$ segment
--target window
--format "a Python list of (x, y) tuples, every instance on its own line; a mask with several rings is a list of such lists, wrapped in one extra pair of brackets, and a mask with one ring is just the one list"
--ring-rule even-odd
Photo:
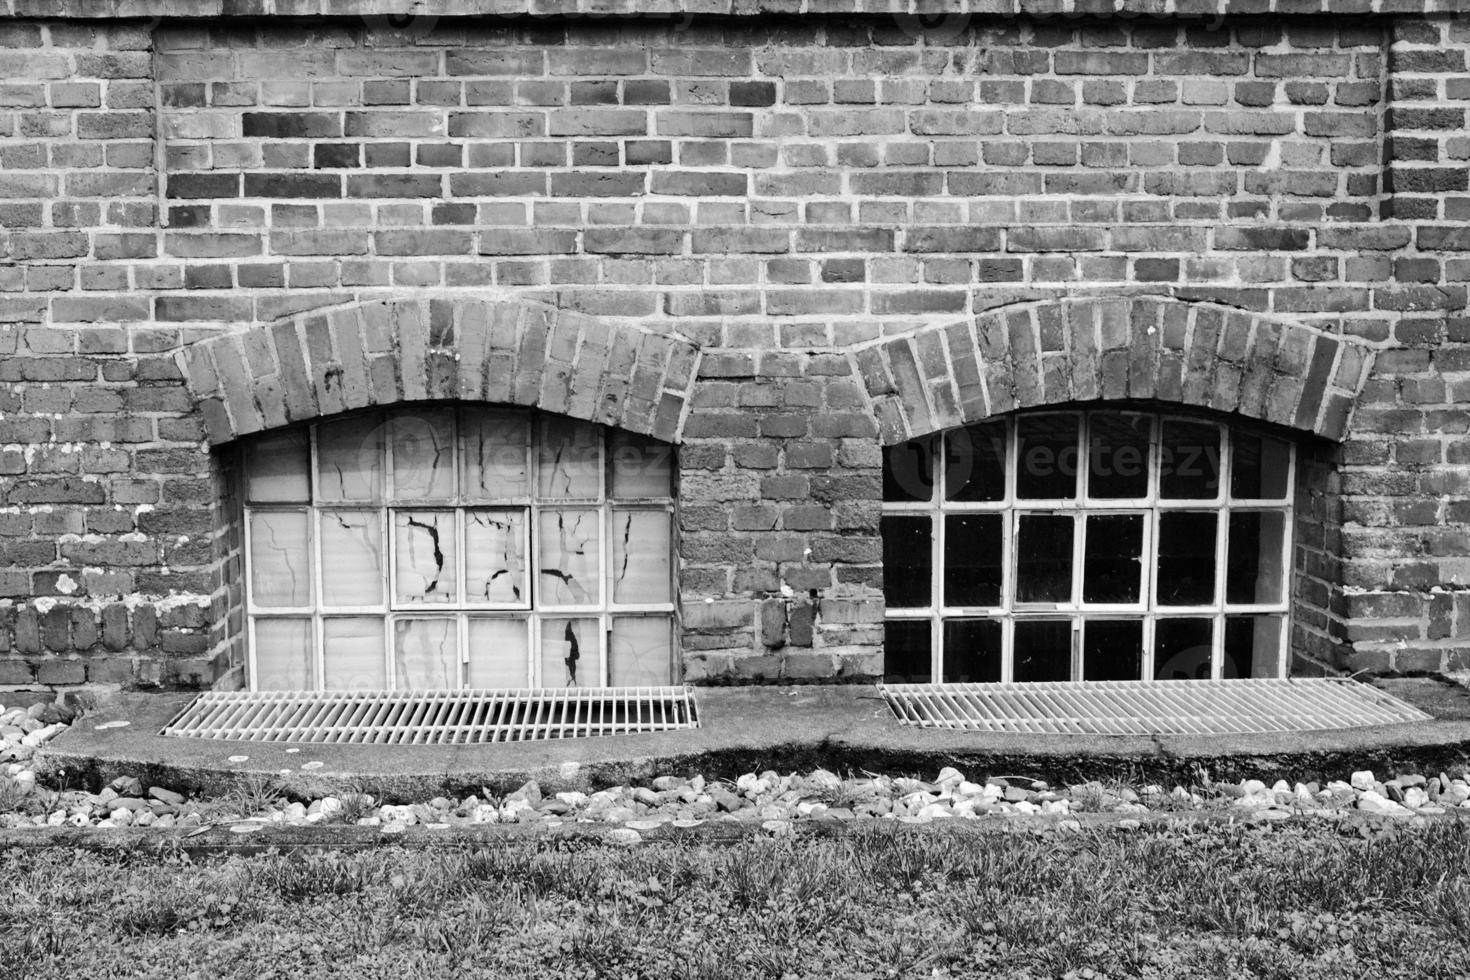
[(1284, 677), (1294, 456), (1292, 444), (1253, 429), (1190, 418), (1125, 411), (1049, 411), (983, 423), (890, 447), (885, 454), (882, 529), (886, 613), (886, 674), (889, 680), (962, 682)]
[(667, 685), (673, 678), (672, 448), (637, 435), (557, 416), (501, 408), (430, 408), (410, 412), (358, 415), (261, 437), (247, 447), (245, 463), (245, 557), (251, 682), (254, 689), (328, 690)]

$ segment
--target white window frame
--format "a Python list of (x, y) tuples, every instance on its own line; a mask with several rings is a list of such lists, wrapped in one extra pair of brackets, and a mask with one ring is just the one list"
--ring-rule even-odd
[[(930, 602), (922, 607), (887, 606), (884, 621), (929, 621), (931, 682), (941, 682), (944, 676), (945, 621), (988, 619), (1002, 622), (1001, 683), (1014, 681), (1014, 623), (1024, 621), (1068, 621), (1071, 640), (1071, 680), (1082, 680), (1082, 631), (1086, 621), (1114, 619), (1143, 620), (1141, 679), (1152, 682), (1155, 674), (1155, 627), (1161, 619), (1211, 620), (1211, 680), (1223, 678), (1226, 617), (1246, 615), (1280, 615), (1277, 677), (1288, 675), (1291, 620), (1292, 563), (1298, 448), (1294, 442), (1262, 431), (1259, 435), (1288, 445), (1285, 497), (1274, 499), (1232, 498), (1233, 434), (1252, 429), (1238, 423), (1130, 406), (1044, 409), (1012, 414), (989, 422), (1004, 425), (1006, 471), (1003, 496), (997, 501), (945, 501), (944, 476), (953, 429), (924, 438), (933, 439), (930, 500), (883, 502), (882, 516), (930, 517)], [(1022, 515), (1072, 515), (1072, 596), (1082, 599), (1087, 516), (1136, 513), (1144, 516), (1140, 603), (1019, 603), (1014, 599), (1019, 557), (1014, 544)], [(1091, 420), (1095, 414), (1120, 414), (1149, 418), (1148, 494), (1140, 498), (1089, 498), (1087, 455), (1078, 456), (1075, 498), (1060, 500), (1017, 499), (1016, 492), (1019, 421), (1046, 415), (1077, 415), (1081, 453), (1090, 452)], [(1216, 514), (1214, 595), (1211, 603), (1198, 605), (1159, 605), (1156, 597), (1158, 557), (1154, 538), (1161, 513), (1200, 512)], [(1003, 564), (999, 606), (951, 606), (944, 603), (946, 517), (967, 514), (1002, 514)], [(1249, 512), (1283, 513), (1280, 601), (1268, 603), (1227, 603), (1228, 535), (1230, 514)], [(1164, 499), (1159, 492), (1163, 447), (1161, 433), (1166, 420), (1211, 425), (1220, 432), (1219, 486), (1214, 499)]]
[[(385, 687), (398, 690), (395, 625), (404, 620), (445, 619), (457, 623), (454, 687), (465, 687), (470, 663), (470, 621), (477, 618), (493, 618), (523, 623), (528, 640), (524, 687), (543, 687), (542, 643), (544, 623), (549, 620), (596, 620), (597, 677), (578, 676), (579, 687), (608, 687), (613, 621), (620, 618), (655, 617), (666, 620), (670, 633), (670, 684), (676, 680), (677, 523), (675, 510), (677, 470), (671, 453), (669, 495), (655, 498), (614, 496), (610, 444), (615, 430), (597, 423), (569, 420), (596, 430), (599, 489), (595, 497), (537, 497), (538, 451), (548, 415), (524, 408), (482, 406), (526, 420), (527, 495), (466, 501), (462, 489), (464, 461), (459, 410), (480, 407), (429, 404), (362, 413), (379, 419), (384, 437), (379, 501), (319, 500), (319, 435), (323, 422), (304, 427), (308, 451), (308, 500), (304, 502), (252, 502), (248, 493), (249, 450), (239, 470), (239, 498), (242, 508), (242, 569), (245, 597), (247, 679), (251, 690), (258, 690), (256, 624), (266, 619), (311, 620), (312, 661), (308, 680), (311, 690), (325, 690), (325, 622), (330, 619), (382, 617)], [(323, 603), (321, 522), (325, 514), (337, 511), (376, 514), (385, 566), (377, 605), (327, 606)], [(457, 601), (441, 605), (423, 605), (398, 600), (396, 514), (415, 511), (452, 512), (454, 521)], [(596, 602), (564, 605), (540, 605), (541, 569), (538, 529), (543, 512), (586, 511), (595, 515), (600, 548)], [(526, 595), (521, 603), (473, 602), (467, 594), (465, 531), (467, 513), (520, 510), (524, 520), (522, 539), (526, 561)], [(306, 513), (311, 537), (308, 605), (295, 607), (261, 606), (255, 600), (252, 570), (252, 515), (264, 512)], [(612, 515), (629, 511), (665, 513), (669, 521), (669, 601), (655, 603), (619, 603), (614, 600), (612, 572)], [(414, 411), (447, 412), (451, 419), (453, 495), (440, 498), (398, 498), (393, 485), (393, 432)]]

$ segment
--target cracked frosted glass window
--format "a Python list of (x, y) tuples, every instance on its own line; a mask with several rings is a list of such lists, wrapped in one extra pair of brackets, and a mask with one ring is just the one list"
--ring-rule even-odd
[(309, 469), (309, 441), (303, 432), (289, 432), (262, 438), (251, 446), (246, 471), (247, 498), (254, 503), (306, 503), (310, 498)]
[(612, 495), (618, 499), (653, 498), (668, 497), (672, 483), (672, 469), (673, 455), (671, 446), (634, 433), (613, 430), (608, 463), (612, 477)]
[(330, 617), (323, 620), (323, 643), (324, 687), (328, 690), (385, 690), (387, 686), (383, 623), (382, 617)]
[(610, 641), (608, 672), (610, 684), (614, 686), (658, 686), (666, 684), (672, 668), (672, 640), (670, 623), (664, 617), (614, 617)]
[(251, 586), (254, 604), (261, 607), (298, 608), (309, 606), (311, 602), (311, 584), (309, 518), (306, 511), (256, 511), (251, 515), (250, 533)]
[(319, 500), (330, 502), (354, 502), (375, 503), (381, 500), (384, 474), (384, 424), (380, 417), (373, 415), (345, 419), (320, 425), (316, 431), (318, 481), (317, 492)]
[(491, 501), (523, 498), (530, 495), (530, 471), (528, 450), (530, 445), (529, 417), (523, 413), (491, 410), (479, 410), (466, 413), (460, 427), (463, 468), (463, 494), (467, 501)]
[(1124, 406), (1024, 412), (914, 439), (885, 449), (881, 519), (886, 676), (929, 680), (1013, 681), (1038, 680), (1103, 681), (1286, 675), (1297, 447), (1258, 426)]
[(394, 516), (396, 588), (395, 597), (399, 602), (418, 604), (439, 604), (454, 603), (459, 600), (457, 585), (457, 539), (455, 515), (454, 511), (397, 511)]
[[(672, 683), (677, 679), (674, 620), (674, 449), (646, 436), (516, 407), (428, 404), (396, 412), (375, 411), (254, 437), (241, 443), (246, 619), (250, 638), (259, 633), (276, 644), (252, 665), (249, 683), (259, 688), (269, 667), (276, 685), (356, 690), (380, 687), (415, 689)], [(284, 661), (279, 651), (287, 635), (299, 638)]]
[(465, 517), (466, 588), (468, 602), (520, 606), (527, 604), (529, 599), (527, 578), (526, 525), (524, 510), (466, 510)]
[(526, 619), (475, 617), (468, 620), (467, 686), (479, 689), (510, 688), (523, 688), (529, 684), (528, 637), (528, 623)]
[(394, 418), (392, 429), (392, 480), (394, 498), (408, 500), (439, 500), (454, 497), (454, 432), (453, 413), (446, 411), (426, 411)]
[(443, 689), (457, 686), (457, 666), (459, 653), (457, 620), (448, 617), (421, 619), (400, 619), (395, 622), (395, 688), (400, 689)]
[(614, 509), (611, 515), (611, 535), (613, 550), (610, 572), (614, 602), (619, 604), (668, 602), (671, 598), (671, 515), (663, 511), (639, 511)]
[(549, 416), (542, 418), (538, 454), (537, 496), (545, 498), (568, 499), (596, 499), (602, 497), (601, 439), (593, 427), (560, 417)]
[(549, 618), (542, 621), (541, 644), (541, 684), (545, 687), (598, 687), (601, 671), (601, 636), (600, 621), (595, 618), (579, 618), (569, 619)]
[(312, 687), (312, 621), (308, 618), (272, 618), (257, 618), (254, 625), (255, 682), (257, 690), (303, 690)]
[(377, 606), (383, 602), (385, 568), (380, 515), (379, 511), (352, 511), (332, 509), (322, 511), (320, 519), (321, 549), (324, 559), (322, 571), (323, 603), (328, 606), (340, 607)]
[(548, 605), (561, 606), (585, 606), (600, 603), (600, 554), (601, 532), (597, 510), (546, 510), (540, 513), (538, 554), (540, 601)]

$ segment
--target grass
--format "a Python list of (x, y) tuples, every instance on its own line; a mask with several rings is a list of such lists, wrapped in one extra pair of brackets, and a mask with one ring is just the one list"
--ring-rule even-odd
[(1237, 977), (1264, 978), (1453, 977), (1470, 970), (1470, 827), (1458, 822), (1378, 831), (1295, 824), (1265, 828), (1182, 824), (1028, 833), (865, 823), (834, 837), (650, 842), (628, 850), (576, 839), (514, 839), (474, 849), (386, 847), (367, 851), (237, 856), (193, 862), (179, 848), (111, 853), (16, 849), (0, 855), (0, 977), (294, 977), (333, 974), (367, 978), (404, 976), (609, 978), (996, 977)]

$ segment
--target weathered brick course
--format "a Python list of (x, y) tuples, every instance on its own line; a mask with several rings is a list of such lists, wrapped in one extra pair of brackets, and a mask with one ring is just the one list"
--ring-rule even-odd
[(90, 4), (0, 0), (0, 548), (0, 683), (239, 684), (239, 558), (227, 469), (235, 440), (285, 424), (398, 401), (458, 398), (518, 403), (614, 424), (680, 443), (684, 662), (690, 680), (861, 678), (881, 669), (881, 561), (876, 557), (878, 445), (1023, 407), (1116, 397), (1232, 413), (1291, 429), (1305, 439), (1293, 652), (1325, 667), (1470, 668), (1466, 471), (1470, 177), (1468, 33), (1458, 19), (1404, 4), (1318, 13), (1322, 5), (1220, 0), (1162, 16), (1023, 16), (1029, 0), (941, 31), (844, 2), (797, 17), (488, 20), (459, 0), (431, 0), (445, 15), (419, 36), (347, 18), (210, 19), (210, 5), (137, 0), (164, 19), (144, 29)]

